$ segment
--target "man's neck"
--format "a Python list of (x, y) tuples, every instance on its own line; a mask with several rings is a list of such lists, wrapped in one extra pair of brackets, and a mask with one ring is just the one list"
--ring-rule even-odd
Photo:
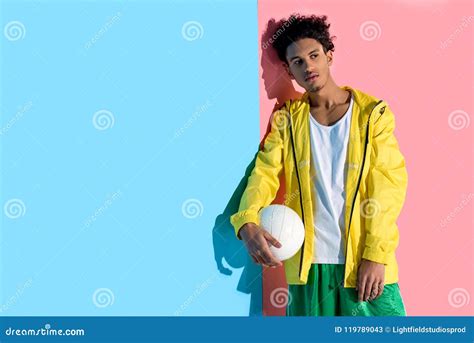
[(332, 79), (329, 79), (327, 83), (324, 86), (324, 87), (314, 92), (309, 91), (309, 95), (310, 105), (313, 108), (329, 109), (341, 102), (341, 101), (345, 96), (346, 92), (339, 87)]

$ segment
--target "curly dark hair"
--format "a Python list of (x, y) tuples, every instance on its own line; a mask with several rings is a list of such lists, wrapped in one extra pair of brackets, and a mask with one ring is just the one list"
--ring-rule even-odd
[(318, 41), (323, 47), (324, 53), (330, 50), (334, 52), (335, 48), (333, 42), (334, 36), (330, 37), (329, 29), (330, 25), (327, 21), (327, 16), (325, 15), (320, 16), (310, 15), (293, 14), (287, 19), (283, 19), (278, 22), (276, 29), (273, 35), (271, 43), (273, 47), (277, 52), (278, 56), (282, 61), (287, 62), (286, 57), (286, 51), (288, 46), (299, 39), (308, 38), (312, 38)]

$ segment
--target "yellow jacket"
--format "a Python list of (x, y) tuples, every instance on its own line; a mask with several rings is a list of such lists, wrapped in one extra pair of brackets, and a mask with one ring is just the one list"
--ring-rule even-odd
[[(356, 287), (358, 265), (362, 258), (385, 264), (385, 284), (398, 282), (398, 268), (395, 253), (399, 240), (399, 234), (396, 222), (405, 200), (408, 177), (404, 158), (400, 151), (394, 132), (395, 124), (394, 116), (386, 102), (347, 86), (340, 87), (353, 93), (354, 100), (346, 162), (347, 173), (345, 207), (345, 223), (346, 261), (345, 266), (344, 287)], [(279, 188), (279, 173), (284, 171), (286, 191), (284, 204), (297, 212), (304, 222), (305, 230), (305, 240), (300, 250), (291, 258), (283, 262), (287, 284), (306, 284), (314, 252), (313, 197), (310, 162), (309, 100), (307, 91), (300, 99), (286, 102), (284, 106), (271, 115), (271, 129), (264, 141), (263, 148), (258, 152), (253, 170), (249, 177), (246, 188), (242, 196), (238, 212), (231, 216), (230, 220), (239, 239), (239, 230), (245, 223), (252, 222), (260, 225), (258, 211), (272, 203)]]

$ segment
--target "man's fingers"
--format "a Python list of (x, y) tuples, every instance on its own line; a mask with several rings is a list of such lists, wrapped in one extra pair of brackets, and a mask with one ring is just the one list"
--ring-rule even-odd
[(260, 254), (263, 258), (266, 263), (270, 266), (280, 266), (281, 262), (276, 259), (271, 252), (270, 249), (268, 242), (266, 237), (273, 237), (268, 233), (267, 232), (268, 236), (264, 236), (260, 243), (261, 243), (260, 248)]
[(281, 262), (276, 259), (272, 254), (268, 247), (262, 250), (262, 255), (267, 264), (271, 266), (280, 266), (281, 264)]
[(379, 282), (374, 282), (372, 288), (370, 299), (370, 300), (374, 300), (376, 299), (382, 294), (383, 290), (383, 283)]
[(264, 235), (267, 241), (274, 246), (278, 248), (280, 248), (282, 246), (280, 242), (274, 237), (269, 233), (266, 230), (264, 234)]
[(360, 281), (358, 288), (358, 302), (363, 301), (365, 291), (366, 283), (366, 279), (364, 276)]
[(255, 254), (255, 256), (257, 259), (258, 263), (262, 265), (262, 266), (266, 266), (266, 263), (260, 251), (258, 249)]
[(384, 287), (384, 283), (383, 282), (379, 282), (381, 283), (378, 283), (377, 287), (375, 289), (375, 285), (374, 287), (376, 294), (375, 298), (373, 299), (377, 298), (382, 295)]
[(264, 250), (262, 253), (263, 258), (267, 265), (268, 264), (270, 266), (276, 266), (280, 265), (280, 262), (274, 258), (269, 250)]
[(371, 292), (368, 298), (368, 301), (371, 301), (376, 299), (378, 295), (379, 289), (377, 281), (372, 284)]
[(364, 297), (364, 301), (368, 301), (367, 300), (371, 295), (373, 283), (373, 279), (368, 279), (366, 283)]

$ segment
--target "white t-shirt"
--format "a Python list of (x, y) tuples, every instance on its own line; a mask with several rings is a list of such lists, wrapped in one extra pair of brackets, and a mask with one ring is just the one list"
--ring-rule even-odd
[(345, 187), (347, 172), (345, 166), (353, 103), (353, 97), (351, 96), (350, 104), (346, 113), (335, 124), (328, 126), (320, 124), (310, 114), (311, 158), (311, 165), (313, 178), (312, 179), (313, 204), (315, 239), (313, 263), (336, 264), (345, 264), (345, 225), (344, 221)]

